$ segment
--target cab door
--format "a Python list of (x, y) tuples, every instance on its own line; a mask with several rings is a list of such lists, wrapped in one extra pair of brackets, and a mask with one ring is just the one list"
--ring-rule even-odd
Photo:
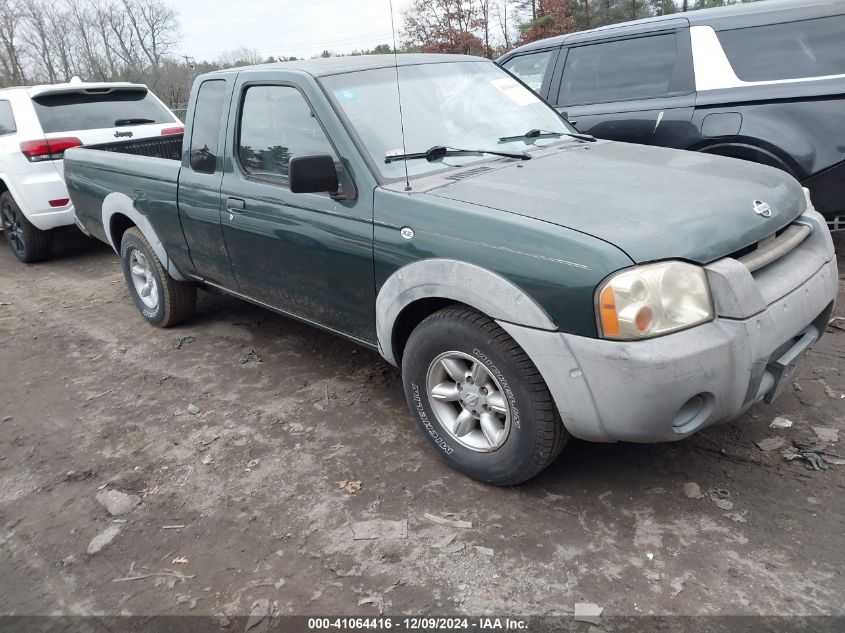
[(345, 200), (334, 199), (328, 194), (292, 193), (288, 186), (288, 164), (293, 155), (331, 154), (339, 168), (344, 157), (330, 140), (322, 121), (332, 116), (328, 110), (319, 115), (312, 103), (326, 104), (315, 86), (305, 86), (313, 91), (309, 97), (302, 85), (265, 73), (260, 81), (238, 80), (227, 141), (232, 149), (222, 184), (223, 230), (239, 292), (250, 299), (370, 344), (375, 341), (375, 295), (373, 261), (372, 195), (355, 197), (351, 181), (344, 179)]
[(685, 19), (682, 27), (644, 33), (640, 32), (598, 41), (583, 40), (568, 44), (561, 54), (561, 72), (553, 92), (555, 105), (580, 131), (604, 139), (677, 148), (687, 147), (695, 101), (694, 80), (689, 34)]
[(198, 275), (208, 282), (227, 288), (235, 288), (235, 282), (221, 224), (221, 207), (220, 190), (223, 174), (223, 152), (228, 106), (232, 91), (232, 79), (219, 78), (203, 81), (198, 88), (191, 110), (195, 115), (191, 122), (190, 139), (184, 138), (183, 165), (179, 175), (178, 198), (179, 215), (192, 263)]

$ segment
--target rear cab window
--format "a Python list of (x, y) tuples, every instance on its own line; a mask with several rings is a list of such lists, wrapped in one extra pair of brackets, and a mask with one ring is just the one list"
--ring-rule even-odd
[(672, 83), (678, 55), (677, 33), (665, 33), (622, 40), (575, 46), (568, 51), (557, 101), (558, 105), (579, 105), (661, 97), (673, 93)]
[(845, 14), (791, 22), (718, 31), (718, 38), (737, 76), (744, 81), (764, 81), (806, 78), (845, 74)]
[(559, 49), (554, 49), (518, 55), (508, 60), (502, 64), (503, 68), (518, 78), (529, 87), (536, 92), (540, 92), (553, 54)]
[(0, 100), (0, 136), (9, 135), (16, 133), (16, 124), (12, 108), (10, 101)]
[(111, 90), (100, 92), (95, 89), (89, 89), (84, 92), (58, 93), (45, 94), (33, 97), (32, 101), (44, 133), (64, 132), (152, 124), (174, 123), (174, 119), (172, 114), (146, 90)]

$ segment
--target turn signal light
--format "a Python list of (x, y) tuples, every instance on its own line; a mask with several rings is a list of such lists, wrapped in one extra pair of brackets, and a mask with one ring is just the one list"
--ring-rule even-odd
[(613, 288), (607, 285), (601, 293), (600, 298), (600, 315), (603, 332), (607, 336), (619, 336), (619, 325)]

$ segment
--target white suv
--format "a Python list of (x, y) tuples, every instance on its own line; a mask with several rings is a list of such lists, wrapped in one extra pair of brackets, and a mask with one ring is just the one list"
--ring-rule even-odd
[(52, 252), (53, 228), (75, 224), (75, 214), (64, 183), (62, 159), (64, 151), (70, 147), (183, 133), (182, 124), (164, 104), (143, 85), (124, 83), (85, 83), (75, 77), (69, 83), (29, 87), (0, 89), (0, 216), (4, 235), (13, 252), (22, 262), (31, 263), (48, 258)]

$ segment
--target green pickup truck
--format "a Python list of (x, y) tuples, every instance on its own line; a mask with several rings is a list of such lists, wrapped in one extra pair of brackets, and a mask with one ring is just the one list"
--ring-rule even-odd
[(729, 158), (600, 140), (581, 134), (523, 84), (491, 62), (464, 56), (405, 55), (343, 58), (264, 65), (204, 74), (194, 83), (184, 136), (72, 149), (65, 154), (65, 175), (80, 227), (119, 252), (130, 295), (147, 322), (164, 328), (191, 317), (198, 288), (216, 289), (323, 328), (375, 350), (400, 369), (411, 414), (437, 452), (461, 472), (496, 485), (512, 485), (534, 476), (558, 456), (569, 435), (592, 441), (677, 441), (707, 426), (732, 419), (758, 401), (773, 399), (791, 378), (809, 346), (823, 334), (837, 294), (837, 267), (829, 231), (798, 183), (782, 171)]

